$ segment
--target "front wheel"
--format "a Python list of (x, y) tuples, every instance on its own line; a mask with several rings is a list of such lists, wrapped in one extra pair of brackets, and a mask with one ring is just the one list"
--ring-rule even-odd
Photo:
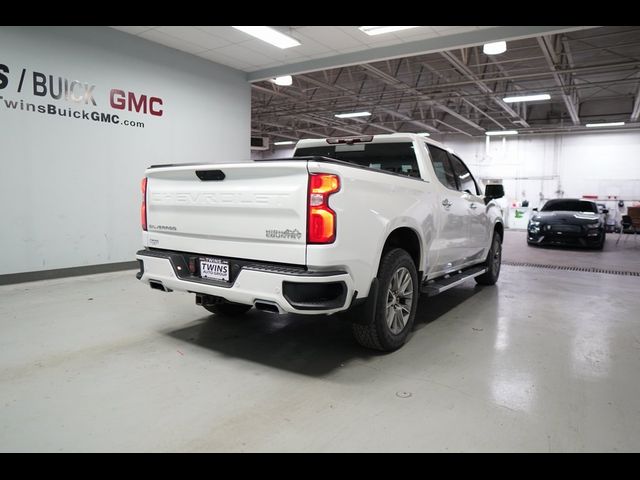
[(236, 303), (226, 302), (227, 303), (222, 303), (205, 306), (203, 307), (208, 311), (217, 315), (234, 317), (242, 315), (248, 312), (252, 307), (252, 305), (248, 305)]
[(475, 277), (476, 282), (481, 285), (493, 285), (497, 282), (501, 268), (502, 246), (500, 235), (496, 232), (494, 234), (491, 247), (485, 263), (487, 270), (484, 274)]
[(416, 313), (419, 291), (418, 278), (415, 265), (411, 257), (404, 249), (394, 249), (385, 253), (382, 259), (378, 275), (379, 286), (375, 300), (375, 308), (374, 313), (368, 324), (364, 325), (353, 323), (352, 327), (355, 338), (362, 346), (382, 351), (392, 351), (401, 347), (406, 341), (412, 329)]
[(605, 244), (606, 238), (606, 234), (604, 231), (602, 234), (602, 240), (594, 247), (592, 247), (596, 250), (603, 250)]

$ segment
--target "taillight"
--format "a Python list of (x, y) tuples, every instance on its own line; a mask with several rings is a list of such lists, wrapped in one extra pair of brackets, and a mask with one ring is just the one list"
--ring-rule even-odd
[(144, 231), (147, 231), (147, 218), (146, 199), (147, 177), (143, 177), (141, 184), (142, 195), (141, 214), (141, 226)]
[(307, 231), (307, 242), (311, 244), (328, 244), (334, 242), (336, 235), (336, 213), (328, 206), (329, 196), (340, 190), (340, 181), (338, 175), (319, 173), (319, 174), (309, 174), (308, 220)]

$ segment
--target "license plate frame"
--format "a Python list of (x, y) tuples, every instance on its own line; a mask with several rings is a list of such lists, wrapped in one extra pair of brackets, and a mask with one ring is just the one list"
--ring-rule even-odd
[(228, 261), (214, 257), (198, 257), (200, 278), (207, 280), (213, 280), (228, 283), (230, 282), (230, 265)]

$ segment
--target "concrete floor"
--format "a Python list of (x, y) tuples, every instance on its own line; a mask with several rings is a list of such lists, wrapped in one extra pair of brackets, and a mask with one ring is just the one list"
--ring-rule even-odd
[(415, 331), (408, 345), (393, 354), (379, 356), (355, 345), (347, 325), (331, 318), (281, 317), (255, 312), (240, 320), (216, 318), (194, 304), (192, 295), (153, 291), (137, 282), (129, 271), (0, 287), (0, 451), (636, 451), (640, 450), (640, 368), (639, 277), (548, 270), (504, 266), (498, 286), (479, 288), (471, 281), (431, 299), (422, 299)]

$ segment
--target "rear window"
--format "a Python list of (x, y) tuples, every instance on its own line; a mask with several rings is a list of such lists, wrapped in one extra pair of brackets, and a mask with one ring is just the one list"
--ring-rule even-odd
[(540, 211), (568, 211), (583, 212), (598, 213), (597, 207), (595, 203), (587, 201), (573, 200), (549, 200)]
[(395, 142), (393, 143), (379, 143), (347, 145), (343, 144), (303, 148), (296, 149), (294, 156), (298, 157), (305, 156), (322, 156), (351, 163), (357, 165), (408, 176), (421, 178), (412, 142)]

